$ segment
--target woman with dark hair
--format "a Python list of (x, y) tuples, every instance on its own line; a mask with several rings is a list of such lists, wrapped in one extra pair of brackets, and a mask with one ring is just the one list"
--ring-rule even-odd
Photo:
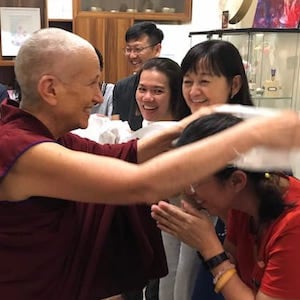
[(237, 48), (229, 42), (221, 40), (207, 40), (192, 47), (187, 53), (182, 61), (181, 66), (183, 77), (183, 93), (186, 101), (192, 111), (196, 111), (199, 107), (217, 104), (230, 104), (253, 105), (250, 94), (247, 78), (241, 56)]
[[(221, 292), (226, 299), (258, 299), (262, 300), (283, 299), (300, 299), (300, 293), (298, 279), (300, 275), (299, 265), (300, 261), (299, 247), (300, 231), (300, 182), (294, 178), (280, 173), (244, 170), (230, 163), (227, 167), (199, 182), (191, 184), (185, 191), (187, 202), (183, 201), (183, 209), (164, 202), (152, 206), (152, 215), (158, 223), (159, 228), (178, 237), (199, 251), (213, 276), (214, 289), (217, 293)], [(182, 146), (207, 137), (217, 133), (238, 123), (242, 120), (229, 114), (213, 114), (200, 118), (189, 125), (179, 139), (177, 145)], [(227, 235), (223, 246), (219, 240), (207, 213), (220, 216), (227, 224)]]
[[(143, 118), (142, 127), (146, 127), (152, 123), (159, 121), (178, 121), (191, 114), (191, 112), (184, 99), (182, 93), (182, 78), (180, 66), (174, 61), (168, 58), (156, 57), (148, 60), (143, 66), (137, 75), (138, 84), (136, 92), (136, 101), (140, 112)], [(159, 279), (149, 281), (144, 295), (146, 299), (164, 299), (159, 296)], [(173, 204), (176, 199), (170, 199)], [(134, 299), (128, 296), (124, 299)], [(166, 253), (167, 258), (168, 260), (168, 253)]]
[[(186, 102), (192, 113), (204, 106), (219, 104), (230, 104), (253, 105), (249, 91), (248, 82), (245, 72), (241, 56), (237, 48), (229, 42), (221, 40), (208, 40), (195, 45), (186, 54), (181, 63), (181, 69), (183, 77), (182, 91)], [(161, 280), (160, 298), (164, 300), (173, 300), (192, 299), (194, 286), (197, 299), (199, 294), (206, 300), (213, 300), (222, 299), (222, 296), (216, 295), (213, 291), (213, 287), (210, 283), (210, 274), (203, 269), (201, 261), (198, 257), (195, 250), (167, 234), (163, 233), (166, 252), (169, 253), (169, 275)], [(224, 239), (224, 224), (216, 218), (211, 218), (221, 239)]]
[(136, 99), (140, 111), (146, 123), (156, 121), (178, 121), (189, 115), (191, 112), (184, 99), (182, 93), (182, 78), (180, 66), (174, 61), (168, 58), (158, 57), (147, 60), (138, 74), (138, 85), (136, 93)]

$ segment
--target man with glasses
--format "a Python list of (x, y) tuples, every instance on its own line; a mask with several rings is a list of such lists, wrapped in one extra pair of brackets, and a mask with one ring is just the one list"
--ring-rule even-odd
[(134, 74), (117, 82), (114, 88), (113, 95), (113, 115), (118, 115), (118, 118), (124, 121), (128, 121), (129, 125), (133, 131), (142, 127), (142, 117), (139, 111), (135, 98), (135, 94), (138, 83), (138, 79), (136, 74), (147, 60), (154, 57), (158, 57), (160, 55), (161, 47), (161, 43), (164, 37), (163, 32), (152, 22), (141, 22), (135, 24), (127, 30), (125, 35), (126, 45), (124, 49), (124, 53), (133, 68)]

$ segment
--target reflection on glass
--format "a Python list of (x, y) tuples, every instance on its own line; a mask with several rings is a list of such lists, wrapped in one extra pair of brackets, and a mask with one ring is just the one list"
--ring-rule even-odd
[(180, 0), (161, 0), (163, 1), (157, 0), (80, 0), (80, 6), (81, 10), (86, 11), (95, 11), (122, 12), (137, 13), (135, 12), (148, 13), (184, 13), (184, 1)]

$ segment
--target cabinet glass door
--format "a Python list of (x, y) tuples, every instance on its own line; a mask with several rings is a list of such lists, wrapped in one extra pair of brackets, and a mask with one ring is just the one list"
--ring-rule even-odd
[(281, 108), (292, 107), (293, 88), (296, 78), (295, 79), (296, 66), (298, 61), (297, 54), (297, 50), (298, 44), (296, 35), (291, 33), (256, 33), (251, 36), (252, 50), (250, 53), (249, 58), (252, 69), (249, 73), (249, 80), (251, 80), (258, 91), (261, 89), (261, 96), (256, 93), (252, 94), (254, 99), (258, 105)]
[(134, 13), (138, 12), (143, 13), (184, 13), (185, 1), (179, 0), (126, 0), (80, 0), (81, 6), (81, 10), (86, 11), (95, 11), (102, 12), (100, 11), (111, 12), (123, 12)]

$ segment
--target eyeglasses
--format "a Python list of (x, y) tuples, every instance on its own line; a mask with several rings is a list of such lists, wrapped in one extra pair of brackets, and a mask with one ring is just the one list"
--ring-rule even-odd
[(127, 47), (123, 48), (124, 53), (128, 55), (128, 54), (132, 53), (135, 54), (139, 54), (144, 50), (148, 48), (150, 48), (155, 46), (159, 43), (154, 43), (156, 44), (152, 44), (144, 47), (136, 47), (130, 48), (132, 47)]

